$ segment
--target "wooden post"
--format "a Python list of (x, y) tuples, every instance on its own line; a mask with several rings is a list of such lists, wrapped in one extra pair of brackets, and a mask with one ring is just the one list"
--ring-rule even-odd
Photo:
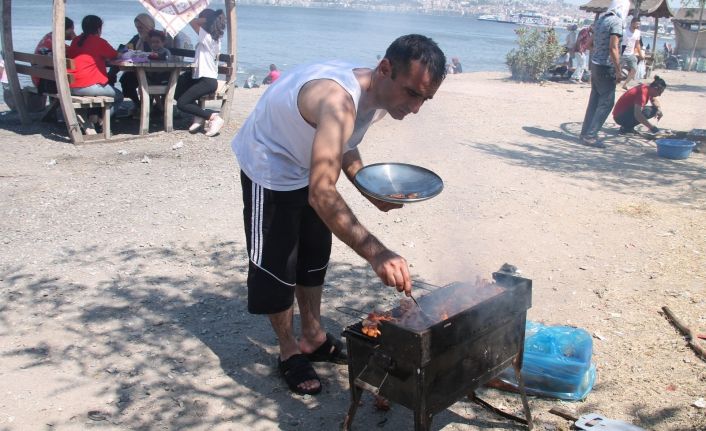
[(145, 135), (149, 134), (150, 110), (151, 102), (148, 88), (149, 86), (146, 75), (145, 68), (137, 66), (135, 71), (138, 79), (138, 92), (139, 92), (141, 104), (139, 134), (141, 135)]
[[(653, 39), (652, 52), (652, 66), (654, 69), (655, 54), (657, 51), (657, 45), (656, 47), (658, 28), (658, 17), (655, 17), (655, 23)], [(666, 61), (666, 57), (664, 60)]]
[(67, 128), (70, 139), (75, 144), (83, 143), (83, 136), (72, 103), (66, 67), (65, 36), (65, 0), (53, 0), (53, 14), (52, 53), (55, 78), (57, 89), (57, 94)]
[(3, 0), (2, 7), (2, 23), (3, 27), (2, 36), (2, 43), (4, 54), (5, 69), (7, 72), (8, 82), (23, 126), (29, 125), (31, 121), (25, 105), (24, 100), (15, 65), (13, 44), (12, 39), (12, 0)]
[(235, 79), (237, 72), (237, 18), (235, 0), (226, 0), (225, 4), (227, 20), (228, 48), (228, 54), (232, 56), (233, 61), (230, 65), (229, 74), (226, 75), (226, 82), (230, 83), (230, 87), (224, 91), (227, 97), (223, 102), (221, 108), (221, 116), (224, 120), (224, 125), (228, 125), (234, 95)]

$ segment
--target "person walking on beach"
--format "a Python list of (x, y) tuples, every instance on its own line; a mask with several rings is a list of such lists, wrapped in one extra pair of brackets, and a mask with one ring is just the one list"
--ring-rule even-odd
[(629, 29), (625, 31), (625, 34), (623, 38), (623, 48), (621, 59), (621, 64), (627, 68), (628, 74), (625, 81), (622, 86), (623, 90), (628, 90), (628, 85), (636, 76), (638, 68), (638, 59), (644, 58), (643, 57), (640, 44), (641, 33), (640, 32), (640, 18), (632, 18)]
[(615, 99), (615, 90), (621, 79), (620, 72), (620, 41), (623, 29), (623, 21), (622, 14), (625, 6), (615, 1), (609, 10), (598, 20), (594, 34), (591, 64), (591, 91), (580, 135), (580, 142), (585, 145), (601, 148), (606, 147), (603, 143), (598, 141), (598, 133), (612, 110)]
[[(363, 165), (358, 146), (370, 125), (388, 113), (394, 119), (401, 120), (411, 113), (417, 113), (423, 104), (434, 96), (446, 75), (446, 58), (436, 43), (428, 37), (414, 34), (400, 37), (391, 44), (379, 64), (373, 69), (336, 61), (300, 66), (283, 75), (263, 95), (231, 143), (239, 164), (244, 207), (244, 226), (249, 259), (248, 286), (248, 309), (250, 313), (267, 315), (279, 342), (279, 369), (291, 391), (301, 394), (316, 394), (322, 390), (321, 382), (310, 362), (347, 363), (340, 340), (323, 330), (320, 320), (322, 287), (330, 257), (333, 233), (367, 261), (383, 283), (409, 295), (412, 288), (407, 261), (388, 248), (359, 222), (337, 189), (336, 184), (342, 172), (351, 182)], [(293, 304), (296, 297), (301, 317), (301, 337), (296, 339), (293, 327)], [(366, 196), (371, 203), (383, 212), (402, 207)]]
[[(663, 115), (658, 97), (662, 95), (667, 86), (666, 82), (658, 76), (656, 76), (650, 85), (640, 84), (630, 89), (621, 96), (615, 105), (613, 112), (613, 117), (615, 122), (620, 125), (620, 134), (631, 134), (635, 133), (634, 128), (637, 124), (642, 124), (653, 134), (659, 132), (659, 128), (655, 125), (650, 123), (649, 119), (656, 117), (659, 121)], [(649, 100), (651, 106), (646, 106)]]

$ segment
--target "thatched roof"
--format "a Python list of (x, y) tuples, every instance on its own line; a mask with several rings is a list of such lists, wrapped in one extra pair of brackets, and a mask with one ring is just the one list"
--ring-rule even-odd
[[(688, 24), (698, 24), (698, 21), (700, 12), (700, 8), (680, 8), (674, 16), (672, 21)], [(706, 12), (704, 12), (704, 20), (706, 20)]]
[[(656, 18), (668, 18), (674, 15), (669, 8), (667, 0), (642, 0), (640, 7), (640, 16), (646, 16)], [(592, 0), (580, 7), (580, 9), (588, 12), (597, 13), (605, 13), (612, 0)], [(630, 1), (630, 11), (634, 10), (634, 2)]]

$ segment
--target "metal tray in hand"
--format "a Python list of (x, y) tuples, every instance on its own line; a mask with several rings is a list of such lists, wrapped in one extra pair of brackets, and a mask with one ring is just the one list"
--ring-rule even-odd
[(423, 167), (401, 163), (379, 163), (366, 166), (359, 171), (354, 178), (354, 182), (359, 189), (368, 196), (384, 201), (394, 203), (408, 203), (424, 201), (440, 194), (443, 189), (443, 180), (435, 173)]

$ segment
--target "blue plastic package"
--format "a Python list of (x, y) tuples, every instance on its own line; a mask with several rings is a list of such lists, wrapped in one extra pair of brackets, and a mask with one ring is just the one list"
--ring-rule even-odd
[[(591, 363), (592, 353), (592, 339), (589, 333), (583, 329), (564, 326), (547, 326), (540, 323), (527, 321), (523, 359), (522, 374), (527, 393), (535, 395), (544, 396), (566, 400), (583, 400), (591, 390), (595, 382), (596, 374), (595, 365)], [(517, 388), (517, 383), (514, 373), (514, 369), (510, 367), (502, 372), (499, 379)]]

